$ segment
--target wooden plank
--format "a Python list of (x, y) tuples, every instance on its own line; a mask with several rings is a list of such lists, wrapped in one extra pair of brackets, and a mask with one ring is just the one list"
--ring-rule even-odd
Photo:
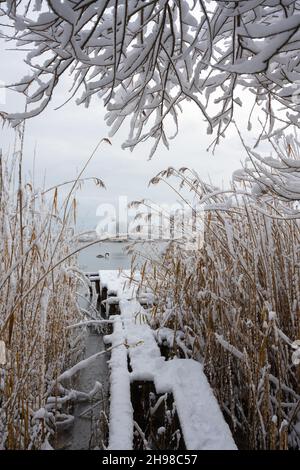
[[(230, 429), (225, 421), (216, 399), (209, 385), (201, 364), (193, 359), (174, 359), (167, 361), (162, 357), (152, 330), (147, 322), (146, 312), (134, 296), (134, 291), (125, 286), (127, 275), (119, 275), (117, 271), (103, 274), (101, 270), (100, 275), (101, 283), (103, 279), (108, 290), (117, 292), (119, 300), (120, 316), (117, 320), (119, 329), (122, 324), (124, 342), (127, 346), (130, 358), (131, 372), (127, 371), (127, 361), (123, 360), (123, 366), (126, 370), (130, 381), (154, 381), (157, 393), (169, 393), (173, 394), (186, 448), (192, 450), (235, 450), (236, 446), (232, 437)], [(111, 412), (112, 429), (116, 428), (117, 417)], [(125, 443), (125, 436), (119, 437)], [(115, 435), (113, 435), (113, 441), (115, 446)], [(132, 424), (130, 429), (134, 429)]]

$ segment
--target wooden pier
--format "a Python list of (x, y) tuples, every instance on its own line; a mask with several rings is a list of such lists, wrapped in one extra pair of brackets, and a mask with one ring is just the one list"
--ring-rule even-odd
[[(128, 270), (121, 273), (117, 271), (102, 270), (98, 273), (86, 273), (90, 280), (96, 283), (96, 292), (105, 308), (105, 316), (111, 320), (113, 325), (113, 333), (104, 337), (104, 342), (111, 346), (110, 373), (110, 408), (109, 431), (109, 449), (148, 448), (159, 449), (168, 433), (171, 449), (184, 448), (191, 450), (235, 450), (236, 446), (228, 426), (205, 376), (202, 365), (195, 360), (174, 358), (168, 360), (163, 356), (154, 332), (148, 324), (148, 313), (137, 299), (137, 285), (140, 274), (136, 274), (136, 283), (130, 281), (131, 274)], [(147, 433), (142, 428), (146, 420), (140, 417), (140, 410), (148, 407)], [(172, 417), (168, 424), (164, 424), (165, 413)], [(171, 436), (177, 436), (177, 442), (171, 441)]]

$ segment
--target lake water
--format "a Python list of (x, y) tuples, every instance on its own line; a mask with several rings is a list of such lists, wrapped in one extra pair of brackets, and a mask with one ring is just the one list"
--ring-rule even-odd
[[(131, 264), (131, 256), (126, 253), (125, 249), (128, 244), (127, 242), (99, 242), (81, 251), (79, 255), (79, 262), (80, 268), (84, 271), (95, 271), (109, 269), (113, 270), (124, 269), (129, 269)], [(104, 257), (102, 258), (97, 258), (98, 254)], [(106, 253), (110, 254), (106, 257), (104, 256)]]
[[(88, 272), (96, 272), (100, 270), (107, 270), (130, 269), (132, 256), (126, 252), (126, 247), (129, 247), (129, 242), (111, 242), (107, 241), (97, 243), (81, 251), (79, 255), (79, 265), (82, 270)], [(154, 245), (147, 243), (140, 245), (141, 256), (137, 256), (137, 262), (143, 263), (145, 259), (159, 257), (161, 253), (168, 243), (164, 241), (160, 241)], [(98, 255), (104, 256), (99, 258)]]

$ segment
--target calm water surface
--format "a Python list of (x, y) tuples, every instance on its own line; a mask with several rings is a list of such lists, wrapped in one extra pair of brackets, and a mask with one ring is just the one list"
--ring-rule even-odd
[[(125, 249), (128, 244), (127, 242), (100, 242), (81, 251), (79, 257), (79, 263), (82, 270), (87, 271), (97, 271), (101, 269), (129, 269), (131, 262), (131, 256), (126, 253)], [(98, 255), (104, 256), (99, 258), (98, 259)]]
[[(79, 263), (82, 270), (88, 272), (109, 269), (107, 270), (130, 269), (132, 256), (126, 252), (126, 247), (130, 246), (130, 242), (100, 242), (81, 251), (79, 255)], [(159, 257), (161, 253), (168, 243), (164, 241), (160, 241), (153, 246), (151, 243), (144, 243), (140, 245), (141, 256), (137, 256), (136, 261), (141, 264), (148, 258), (152, 258)], [(99, 255), (103, 257), (98, 257)]]

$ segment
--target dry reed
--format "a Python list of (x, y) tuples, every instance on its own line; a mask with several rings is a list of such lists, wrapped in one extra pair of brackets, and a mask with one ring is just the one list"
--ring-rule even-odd
[[(22, 140), (25, 133), (21, 132), (21, 151), (14, 151), (13, 158), (5, 158), (0, 154), (0, 340), (5, 346), (6, 359), (0, 366), (0, 449), (39, 449), (45, 447), (56, 433), (56, 423), (70, 418), (64, 414), (64, 404), (75, 397), (56, 380), (64, 370), (73, 364), (82, 354), (81, 332), (68, 327), (82, 318), (76, 296), (80, 274), (77, 264), (78, 242), (74, 235), (76, 212), (75, 191), (83, 180), (82, 174), (98, 147), (93, 152), (77, 178), (70, 182), (72, 186), (63, 202), (56, 187), (46, 190), (35, 189), (31, 183), (24, 183), (22, 173)], [(97, 185), (103, 187), (102, 180), (94, 179)]]
[[(300, 337), (300, 240), (299, 219), (285, 220), (276, 214), (276, 196), (268, 197), (268, 202), (260, 201), (261, 211), (257, 210), (258, 202), (245, 195), (251, 184), (243, 188), (242, 196), (234, 189), (228, 194), (204, 184), (196, 174), (184, 168), (179, 171), (171, 168), (159, 174), (152, 182), (157, 183), (171, 176), (179, 177), (180, 185), (188, 188), (199, 203), (205, 202), (204, 212), (199, 213), (199, 206), (190, 203), (203, 227), (202, 240), (199, 247), (187, 244), (189, 238), (171, 242), (159, 264), (154, 260), (146, 265), (142, 271), (141, 289), (146, 287), (154, 293), (156, 301), (152, 309), (152, 325), (157, 328), (168, 327), (174, 331), (173, 354), (185, 357), (194, 357), (203, 362), (207, 376), (240, 448), (263, 449), (300, 448), (300, 368), (292, 360), (292, 343)], [(188, 232), (194, 233), (191, 227), (186, 227)]]

